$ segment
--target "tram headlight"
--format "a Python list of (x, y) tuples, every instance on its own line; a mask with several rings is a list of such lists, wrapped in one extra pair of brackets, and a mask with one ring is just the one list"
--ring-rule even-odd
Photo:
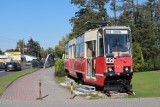
[(109, 72), (114, 72), (114, 67), (108, 67), (108, 72), (111, 73)]
[(124, 72), (130, 72), (130, 67), (129, 66), (125, 66), (124, 68)]

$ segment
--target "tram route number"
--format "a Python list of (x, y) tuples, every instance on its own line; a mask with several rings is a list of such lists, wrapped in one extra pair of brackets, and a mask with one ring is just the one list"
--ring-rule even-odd
[(106, 58), (106, 63), (114, 63), (114, 58), (108, 57), (110, 58)]

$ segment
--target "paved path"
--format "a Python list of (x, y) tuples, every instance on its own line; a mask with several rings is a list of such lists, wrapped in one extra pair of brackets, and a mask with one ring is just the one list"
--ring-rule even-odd
[[(42, 69), (34, 73), (22, 77), (17, 80), (11, 85), (9, 86), (3, 94), (0, 99), (0, 107), (76, 107), (99, 107), (97, 106), (106, 107), (160, 107), (160, 98), (150, 98), (132, 99), (107, 99), (91, 100), (87, 100), (80, 97), (75, 97), (75, 99), (69, 99), (70, 95), (70, 92), (66, 89), (63, 88), (56, 83), (55, 84), (53, 73), (53, 68), (49, 68), (47, 69)], [(42, 96), (47, 96), (42, 100), (36, 100), (36, 99), (38, 96), (38, 82), (41, 78), (42, 84)]]
[(32, 101), (36, 99), (37, 95), (36, 96), (36, 91), (35, 86), (37, 85), (33, 82), (37, 80), (37, 76), (38, 78), (41, 74), (42, 76), (43, 71), (44, 72), (46, 71), (42, 69), (37, 72), (35, 72), (26, 76), (24, 76), (18, 79), (9, 86), (9, 88), (7, 88), (1, 97), (1, 99), (16, 100)]

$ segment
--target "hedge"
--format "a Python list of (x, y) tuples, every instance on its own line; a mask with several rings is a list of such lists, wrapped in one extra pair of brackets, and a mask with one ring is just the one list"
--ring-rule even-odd
[(62, 59), (60, 59), (56, 61), (55, 64), (55, 76), (60, 77), (66, 76), (66, 73), (64, 69), (64, 60)]

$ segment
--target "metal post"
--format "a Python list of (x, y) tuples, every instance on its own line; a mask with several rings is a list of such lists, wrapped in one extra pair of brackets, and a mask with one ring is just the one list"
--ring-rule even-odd
[(38, 100), (42, 100), (42, 96), (41, 85), (41, 78), (39, 81), (39, 97), (35, 99)]
[(71, 82), (70, 91), (71, 91), (71, 95), (70, 99), (74, 98), (73, 97), (73, 82)]
[(41, 80), (39, 80), (39, 97), (41, 98), (42, 97), (41, 86)]

